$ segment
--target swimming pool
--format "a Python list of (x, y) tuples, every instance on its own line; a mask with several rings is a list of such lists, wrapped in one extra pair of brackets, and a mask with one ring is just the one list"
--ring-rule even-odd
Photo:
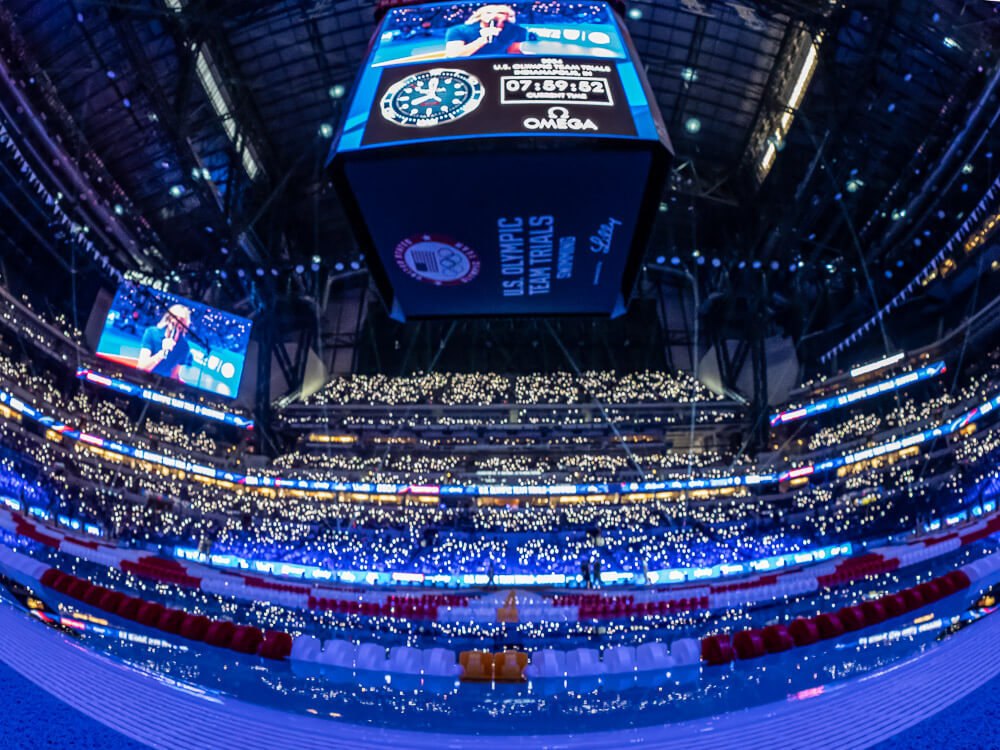
[[(912, 677), (925, 672), (940, 675), (942, 659), (967, 676), (960, 682), (970, 690), (991, 678), (1000, 665), (971, 653), (979, 640), (1000, 639), (1000, 625), (980, 610), (972, 623), (968, 608), (978, 590), (993, 580), (915, 612), (908, 619), (784, 653), (721, 667), (692, 667), (639, 676), (544, 680), (519, 685), (477, 684), (334, 669), (300, 663), (271, 663), (202, 645), (196, 648), (162, 639), (131, 622), (128, 630), (113, 623), (68, 634), (50, 629), (6, 598), (0, 614), (0, 624), (10, 635), (0, 657), (74, 706), (81, 693), (63, 691), (104, 674), (113, 676), (100, 684), (144, 685), (165, 706), (183, 702), (183, 725), (192, 726), (188, 713), (224, 708), (249, 717), (263, 717), (285, 729), (304, 720), (321, 722), (328, 744), (381, 737), (398, 748), (435, 742), (496, 741), (552, 746), (571, 736), (576, 747), (585, 738), (593, 747), (619, 747), (626, 737), (655, 745), (665, 733), (679, 738), (696, 727), (745, 726), (752, 716), (804, 716), (808, 709), (827, 701), (841, 702), (865, 690), (903, 700), (907, 694), (898, 689), (902, 679), (912, 706), (916, 690), (929, 680)], [(128, 723), (106, 705), (85, 712), (130, 734)], [(32, 647), (31, 653), (11, 654), (18, 642)], [(69, 654), (81, 663), (79, 674), (71, 674)], [(51, 658), (48, 681), (37, 672)], [(140, 737), (164, 747), (156, 732)], [(928, 703), (931, 708), (943, 705), (940, 695)], [(966, 662), (978, 669), (978, 683)], [(971, 625), (957, 630), (955, 624), (967, 621)], [(142, 731), (152, 731), (149, 720)]]

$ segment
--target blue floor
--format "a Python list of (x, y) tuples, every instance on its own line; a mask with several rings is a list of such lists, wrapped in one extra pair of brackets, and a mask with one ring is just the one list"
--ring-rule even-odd
[(142, 750), (146, 747), (108, 728), (65, 704), (0, 662), (0, 744), (1, 748), (28, 747), (85, 750)]
[(889, 741), (880, 744), (873, 750), (923, 750), (927, 748), (947, 748), (951, 750), (988, 750), (1000, 747), (1000, 678), (995, 678), (938, 714), (897, 735)]
[[(76, 750), (143, 750), (145, 746), (113, 731), (63, 703), (0, 662), (0, 703), (3, 707), (3, 719), (0, 723), (0, 747), (15, 747), (27, 744), (34, 747), (72, 748)], [(932, 717), (877, 746), (874, 750), (914, 750), (935, 747), (946, 747), (950, 750), (975, 750), (1000, 747), (1000, 678), (996, 678), (951, 706), (942, 714)]]

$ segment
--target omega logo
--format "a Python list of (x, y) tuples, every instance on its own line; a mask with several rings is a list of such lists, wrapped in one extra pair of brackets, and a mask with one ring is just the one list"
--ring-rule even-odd
[(533, 117), (524, 118), (523, 125), (526, 129), (533, 130), (585, 131), (597, 131), (599, 127), (589, 118), (584, 120), (574, 117), (570, 117), (568, 108), (560, 106), (552, 106), (547, 111), (547, 117), (543, 118)]

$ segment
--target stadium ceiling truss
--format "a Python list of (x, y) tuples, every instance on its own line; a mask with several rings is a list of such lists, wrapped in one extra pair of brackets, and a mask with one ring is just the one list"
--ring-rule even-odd
[[(973, 158), (989, 152), (1000, 136), (989, 126), (997, 104), (984, 95), (995, 68), (1000, 20), (996, 3), (910, 0), (678, 0), (647, 2), (631, 2), (625, 17), (678, 153), (656, 223), (639, 292), (656, 309), (664, 294), (690, 294), (693, 287), (655, 269), (672, 267), (696, 278), (700, 301), (711, 300), (711, 318), (732, 329), (711, 334), (737, 336), (738, 321), (753, 321), (817, 351), (892, 295), (926, 260), (995, 175)], [(25, 90), (79, 136), (66, 150), (89, 165), (88, 173), (120, 188), (123, 219), (137, 227), (141, 248), (117, 255), (123, 268), (174, 281), (180, 291), (245, 313), (306, 301), (316, 314), (271, 315), (275, 319), (314, 320), (316, 340), (395, 339), (407, 334), (340, 322), (335, 333), (323, 330), (324, 309), (367, 285), (364, 265), (322, 171), (332, 135), (375, 26), (374, 4), (354, 0), (6, 0), (0, 18), (16, 42), (8, 54)], [(964, 144), (934, 183), (956, 188), (929, 199), (931, 168), (953, 145), (958, 132)], [(688, 321), (668, 321), (664, 341), (691, 339)], [(378, 308), (352, 300), (359, 317)], [(981, 115), (969, 123), (967, 113), (981, 101)], [(768, 273), (767, 279), (748, 276), (756, 267)], [(470, 340), (491, 339), (485, 328)]]

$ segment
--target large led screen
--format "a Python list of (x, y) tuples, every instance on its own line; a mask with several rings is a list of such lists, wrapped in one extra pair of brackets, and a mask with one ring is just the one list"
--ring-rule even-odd
[(126, 282), (121, 284), (109, 310), (97, 349), (98, 356), (125, 366), (148, 372), (227, 397), (235, 397), (238, 392), (252, 325), (251, 321), (190, 300), (144, 286)]
[(568, 135), (634, 137), (656, 140), (660, 137), (643, 87), (614, 14), (605, 2), (551, 2), (480, 3), (476, 2), (437, 3), (389, 10), (383, 22), (355, 89), (336, 150), (343, 151), (395, 143), (494, 135)]
[[(447, 317), (463, 315), (606, 314), (624, 309), (621, 285), (651, 161), (650, 153), (640, 150), (613, 153), (600, 149), (575, 151), (571, 159), (561, 152), (504, 154), (435, 154), (428, 172), (426, 156), (408, 156), (390, 160), (347, 164), (347, 172), (400, 313), (408, 317)], [(609, 160), (614, 165), (614, 190), (567, 190), (567, 186), (584, 186), (597, 175), (607, 175)], [(486, 181), (463, 180), (460, 175), (489, 174)], [(410, 181), (419, 173), (423, 189), (413, 191)], [(517, 188), (493, 191), (495, 185), (509, 185)]]
[(626, 310), (662, 190), (670, 158), (669, 142), (623, 24), (607, 2), (541, 0), (503, 4), (463, 1), (390, 8), (377, 29), (331, 152), (330, 172), (381, 295), (395, 319), (468, 316), (617, 315)]

